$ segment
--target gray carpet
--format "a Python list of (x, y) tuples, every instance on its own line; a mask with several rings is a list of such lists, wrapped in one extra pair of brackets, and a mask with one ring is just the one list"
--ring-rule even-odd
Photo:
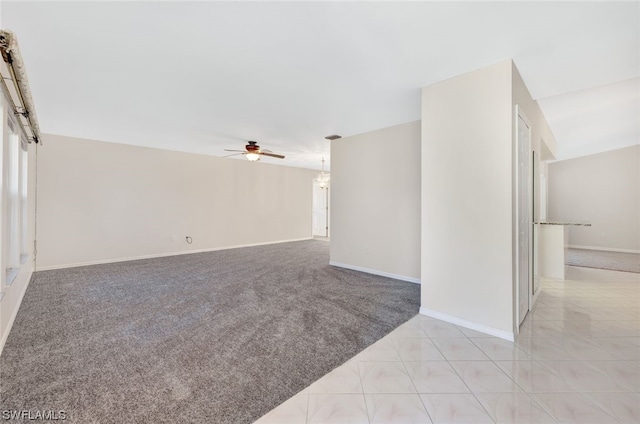
[(328, 266), (328, 242), (311, 240), (273, 245), (39, 272), (33, 277), (0, 360), (0, 410), (64, 410), (70, 423), (250, 423), (418, 313), (420, 296), (419, 285)]
[(602, 269), (618, 271), (640, 273), (640, 254), (634, 253), (616, 252), (592, 250), (583, 249), (569, 248), (566, 255), (565, 260), (565, 265)]

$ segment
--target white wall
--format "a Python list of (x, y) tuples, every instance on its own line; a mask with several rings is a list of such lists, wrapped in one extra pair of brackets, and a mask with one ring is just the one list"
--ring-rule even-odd
[(420, 276), (420, 120), (409, 123), (336, 140), (331, 142), (331, 263), (352, 268), (417, 282)]
[[(38, 246), (37, 269), (42, 269), (237, 246), (310, 238), (312, 227), (312, 180), (318, 173), (312, 170), (223, 158), (51, 135), (45, 135), (38, 162), (38, 201), (37, 232)], [(192, 236), (193, 244), (187, 244), (185, 236)]]
[(422, 94), (422, 313), (461, 323), (473, 324), (479, 329), (509, 338), (513, 333), (512, 217), (512, 136), (511, 61), (507, 61), (425, 87)]
[(568, 243), (573, 246), (609, 250), (635, 251), (640, 253), (640, 145), (625, 148), (578, 158), (550, 163), (548, 167), (549, 177), (549, 220), (591, 222), (592, 227), (569, 227)]
[(532, 148), (541, 155), (543, 146), (554, 148), (556, 142), (537, 103), (532, 99), (514, 64), (509, 60), (423, 88), (422, 109), (422, 313), (511, 340), (517, 332), (515, 272), (515, 189), (514, 185), (515, 137), (515, 105), (532, 121)]

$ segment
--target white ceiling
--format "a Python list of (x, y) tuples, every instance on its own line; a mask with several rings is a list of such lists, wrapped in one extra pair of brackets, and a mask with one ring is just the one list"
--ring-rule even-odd
[[(262, 147), (288, 156), (284, 161), (265, 157), (263, 161), (319, 169), (322, 157), (329, 157), (329, 144), (323, 137), (332, 133), (347, 136), (420, 119), (420, 87), (512, 57), (533, 97), (539, 100), (559, 144), (559, 160), (640, 143), (640, 32), (640, 2), (630, 2), (228, 2), (3, 2), (1, 8), (1, 27), (16, 32), (26, 64), (42, 132), (222, 156), (225, 148), (240, 149), (246, 140), (258, 140)], [(393, 151), (393, 139), (385, 154), (411, 154)]]

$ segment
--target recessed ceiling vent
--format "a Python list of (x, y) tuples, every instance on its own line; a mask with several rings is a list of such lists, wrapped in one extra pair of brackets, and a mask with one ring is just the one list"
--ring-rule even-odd
[(325, 139), (330, 140), (334, 140), (342, 138), (342, 136), (334, 134), (335, 135), (330, 135), (325, 137)]

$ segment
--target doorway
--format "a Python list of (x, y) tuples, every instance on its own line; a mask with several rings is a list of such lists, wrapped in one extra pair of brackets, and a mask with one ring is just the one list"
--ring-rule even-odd
[(329, 210), (329, 185), (313, 179), (313, 194), (312, 217), (312, 233), (314, 237), (325, 238), (329, 238), (329, 225), (330, 221)]

